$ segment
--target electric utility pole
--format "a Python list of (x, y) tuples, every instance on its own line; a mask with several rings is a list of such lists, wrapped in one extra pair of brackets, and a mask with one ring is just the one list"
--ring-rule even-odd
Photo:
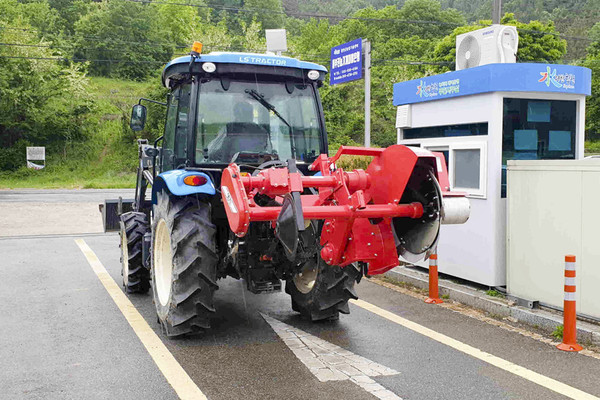
[(493, 0), (492, 7), (493, 7), (492, 12), (492, 23), (495, 24), (500, 24), (500, 22), (502, 15), (502, 0)]

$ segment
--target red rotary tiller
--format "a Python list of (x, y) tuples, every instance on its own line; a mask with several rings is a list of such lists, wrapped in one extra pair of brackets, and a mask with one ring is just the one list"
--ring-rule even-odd
[[(385, 149), (350, 147), (342, 146), (335, 156), (329, 158), (322, 153), (308, 169), (318, 172), (312, 176), (304, 176), (297, 169), (294, 160), (289, 160), (286, 166), (265, 168), (253, 176), (241, 172), (237, 164), (231, 164), (223, 171), (221, 192), (231, 230), (239, 237), (245, 236), (252, 221), (270, 221), (289, 258), (293, 259), (297, 249), (299, 233), (309, 226), (311, 220), (323, 220), (320, 236), (321, 256), (327, 264), (343, 266), (359, 261), (368, 263), (368, 275), (381, 274), (398, 265), (398, 255), (413, 261), (427, 256), (437, 243), (441, 223), (465, 223), (469, 214), (469, 203), (463, 194), (449, 192), (448, 178), (443, 154), (395, 144)], [(366, 171), (359, 169), (348, 172), (336, 167), (336, 161), (343, 155), (373, 156), (372, 161)], [(259, 206), (255, 200), (257, 195), (265, 195), (274, 200), (278, 206)]]

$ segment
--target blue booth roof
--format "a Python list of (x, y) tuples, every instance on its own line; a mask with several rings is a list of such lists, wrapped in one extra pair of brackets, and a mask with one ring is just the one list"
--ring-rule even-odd
[(490, 64), (393, 84), (393, 105), (396, 106), (476, 94), (501, 91), (512, 92), (546, 92), (591, 95), (591, 70), (584, 67), (565, 65), (534, 63), (505, 63), (503, 64)]

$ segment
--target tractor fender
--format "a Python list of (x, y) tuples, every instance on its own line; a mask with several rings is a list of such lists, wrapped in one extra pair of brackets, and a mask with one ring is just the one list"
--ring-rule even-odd
[[(210, 176), (205, 173), (197, 171), (191, 171), (180, 169), (167, 171), (158, 175), (154, 181), (152, 195), (152, 204), (156, 204), (157, 200), (157, 193), (166, 188), (167, 188), (172, 195), (179, 196), (184, 196), (194, 194), (216, 195), (216, 192), (214, 184)], [(199, 186), (192, 186), (184, 184), (184, 178), (191, 175), (203, 176), (208, 181), (204, 184)]]

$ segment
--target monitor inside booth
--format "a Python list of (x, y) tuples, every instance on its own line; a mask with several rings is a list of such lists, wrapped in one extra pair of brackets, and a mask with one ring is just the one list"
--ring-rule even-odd
[(577, 105), (575, 101), (504, 98), (503, 105), (503, 132), (501, 197), (506, 197), (506, 170), (507, 160), (569, 159), (574, 159), (576, 146), (575, 139)]

